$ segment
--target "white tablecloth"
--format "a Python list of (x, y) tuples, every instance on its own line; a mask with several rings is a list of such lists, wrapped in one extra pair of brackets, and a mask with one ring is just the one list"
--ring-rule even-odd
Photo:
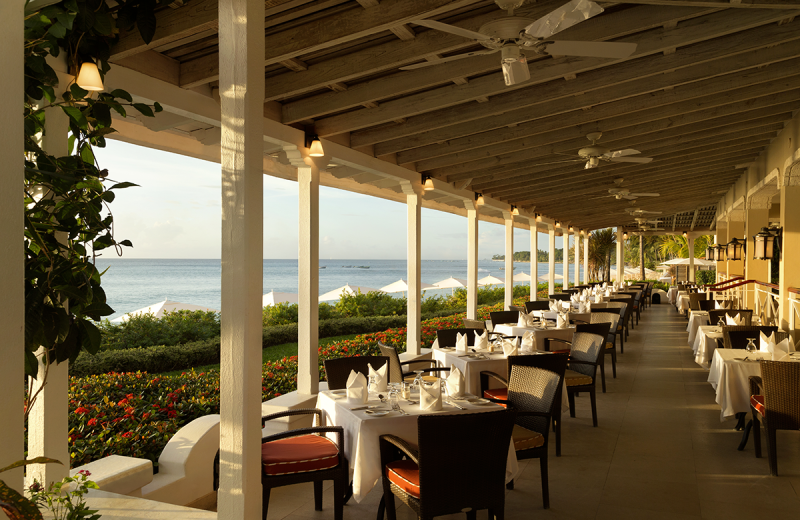
[[(467, 357), (460, 357), (466, 353), (457, 351), (447, 351), (436, 348), (432, 350), (433, 359), (436, 360), (439, 366), (448, 368), (454, 366), (464, 374), (466, 386), (466, 391), (474, 395), (480, 395), (480, 371), (490, 371), (499, 374), (504, 377), (507, 377), (507, 361), (503, 354), (502, 350), (492, 353), (482, 352), (490, 359), (474, 359)], [(494, 381), (490, 379), (490, 384)], [(490, 388), (495, 387), (493, 384)]]
[(717, 338), (721, 343), (723, 336), (718, 326), (702, 325), (698, 327), (695, 341), (693, 344), (693, 351), (695, 355), (695, 362), (707, 369), (711, 362), (718, 345)]
[[(381, 472), (379, 437), (385, 434), (393, 434), (413, 444), (418, 444), (417, 429), (417, 418), (420, 414), (419, 405), (411, 405), (401, 400), (401, 406), (409, 415), (404, 415), (394, 412), (384, 417), (370, 417), (362, 411), (351, 411), (345, 399), (334, 399), (329, 392), (321, 392), (318, 396), (316, 407), (322, 410), (325, 424), (341, 426), (344, 431), (344, 449), (353, 473), (353, 498), (359, 503), (380, 480)], [(499, 405), (472, 406), (463, 402), (459, 402), (466, 410), (460, 410), (444, 403), (442, 411), (431, 413), (442, 414), (473, 413), (501, 409)], [(514, 478), (518, 472), (518, 465), (513, 443), (509, 443), (509, 449), (506, 470), (506, 483)], [(454, 456), (462, 456), (467, 454), (454, 454)], [(379, 404), (378, 400), (369, 404)], [(481, 441), (476, 439), (478, 446)]]
[[(591, 312), (585, 313), (581, 313), (573, 311), (569, 311), (569, 320), (577, 320), (584, 321), (590, 324), (591, 318)], [(556, 320), (558, 314), (554, 311), (533, 311), (534, 315), (542, 317), (549, 320)], [(606, 305), (604, 304), (597, 304), (600, 305)]]
[[(571, 341), (576, 329), (574, 326), (562, 329), (551, 328), (545, 329), (530, 327), (522, 327), (507, 325), (498, 325), (494, 331), (507, 336), (515, 336), (522, 337), (527, 331), (534, 331), (535, 346), (536, 350), (545, 350), (544, 343), (545, 338), (556, 338)], [(559, 349), (566, 348), (566, 345), (560, 344)]]
[(677, 298), (678, 288), (675, 286), (671, 286), (673, 287), (670, 287), (667, 293), (667, 297), (669, 302), (674, 305), (677, 303), (676, 298)]
[(689, 299), (690, 300), (689, 294), (679, 294), (677, 301), (677, 310), (682, 314), (689, 311), (690, 307)]
[(716, 401), (721, 407), (721, 420), (741, 412), (750, 412), (750, 397), (749, 376), (760, 376), (760, 364), (756, 361), (741, 361), (746, 356), (752, 359), (772, 359), (770, 354), (761, 352), (749, 353), (742, 349), (717, 349), (714, 354), (709, 374), (708, 381), (716, 391)]
[(688, 339), (688, 343), (692, 346), (694, 343), (696, 338), (698, 327), (702, 325), (709, 325), (708, 311), (690, 311), (689, 322), (687, 326), (687, 330), (689, 334)]

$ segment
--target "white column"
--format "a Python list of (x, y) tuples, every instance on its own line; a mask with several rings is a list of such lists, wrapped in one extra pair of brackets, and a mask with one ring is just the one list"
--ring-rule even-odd
[(509, 212), (504, 212), (505, 228), (505, 287), (504, 308), (508, 309), (510, 305), (513, 305), (513, 274), (514, 264), (513, 260), (514, 252), (514, 247), (513, 238), (514, 228), (513, 215)]
[[(800, 207), (797, 203), (800, 198), (800, 161), (796, 161), (785, 169), (780, 194), (780, 221), (783, 232), (783, 238), (780, 262), (780, 271), (779, 292), (781, 301), (780, 310), (780, 325), (783, 330), (790, 331), (790, 316), (793, 311), (793, 306), (788, 302), (789, 288), (800, 288), (800, 271), (797, 267), (797, 263), (800, 258)], [(794, 340), (798, 340), (796, 332), (792, 331), (795, 335)]]
[[(745, 254), (747, 254), (747, 260), (745, 263), (745, 279), (763, 281), (761, 282), (771, 283), (770, 276), (770, 260), (753, 260), (754, 246), (754, 241), (753, 236), (757, 234), (763, 227), (769, 227), (769, 212), (771, 205), (771, 197), (761, 196), (754, 196), (747, 199), (746, 204), (745, 231), (747, 242)], [(755, 309), (755, 290), (746, 292), (747, 298), (747, 307), (751, 309)]]
[(580, 232), (574, 234), (574, 244), (575, 276), (574, 285), (580, 285)]
[(617, 265), (617, 281), (621, 283), (624, 278), (624, 245), (623, 230), (621, 227), (617, 227), (616, 250), (617, 257), (616, 261)]
[(555, 248), (555, 227), (551, 224), (548, 229), (549, 238), (548, 245), (549, 250), (548, 251), (548, 294), (555, 294), (555, 260), (554, 256)]
[(407, 352), (414, 354), (420, 354), (421, 327), (420, 323), (421, 319), (421, 223), (422, 190), (421, 185), (405, 185), (404, 189), (407, 197), (407, 216), (408, 220), (407, 239), (407, 264), (409, 289), (408, 293), (407, 324)]
[[(0, 99), (0, 146), (4, 151), (4, 168), (0, 178), (0, 241), (4, 244), (0, 251), (0, 295), (0, 328), (3, 338), (0, 348), (2, 359), (0, 366), (0, 397), (2, 401), (3, 417), (0, 427), (0, 468), (24, 458), (23, 390), (24, 360), (24, 252), (23, 248), (24, 232), (22, 199), (24, 180), (24, 138), (21, 103), (24, 98), (24, 36), (23, 32), (24, 2), (0, 2), (0, 68), (3, 72), (3, 95)], [(21, 493), (23, 486), (23, 473), (22, 468), (3, 473), (0, 479)]]
[[(38, 378), (31, 381), (33, 392), (38, 394), (29, 413), (28, 444), (28, 458), (47, 457), (61, 461), (64, 465), (52, 464), (39, 464), (30, 466), (28, 470), (29, 482), (32, 478), (46, 485), (60, 481), (69, 474), (68, 417), (68, 362), (52, 363), (48, 368), (44, 362), (44, 348), (37, 353), (39, 361)], [(48, 153), (57, 157), (69, 155), (68, 142), (69, 120), (60, 108), (46, 110), (45, 133), (42, 137), (41, 146)], [(58, 240), (65, 243), (67, 237), (62, 233)], [(46, 376), (46, 385), (39, 390)]]
[(479, 235), (478, 222), (478, 213), (477, 206), (474, 201), (466, 201), (465, 204), (467, 210), (468, 228), (468, 273), (467, 278), (468, 282), (467, 293), (467, 319), (476, 319), (477, 315), (477, 301), (478, 259), (478, 239)]
[(264, 81), (264, 3), (245, 0), (219, 0), (220, 96), (221, 108), (222, 234), (220, 411), (220, 489), (218, 495), (218, 513), (220, 518), (239, 520), (259, 518), (261, 514), (261, 386), (263, 243), (263, 103)]
[(307, 157), (304, 164), (298, 167), (299, 206), (298, 271), (298, 393), (312, 395), (318, 393), (319, 385), (318, 345), (319, 291), (319, 167), (313, 158)]
[(584, 283), (589, 283), (589, 263), (588, 259), (589, 251), (589, 232), (587, 231), (584, 238), (584, 246), (583, 250), (584, 258), (583, 266), (584, 274)]
[(562, 233), (563, 243), (562, 247), (563, 257), (563, 271), (564, 275), (563, 285), (563, 289), (567, 289), (570, 285), (569, 262), (569, 231), (565, 225)]
[(694, 251), (694, 236), (690, 234), (687, 237), (687, 242), (689, 258), (688, 273), (688, 281), (693, 282), (695, 281), (695, 273), (694, 268), (695, 264)]
[(640, 275), (641, 281), (645, 279), (644, 251), (644, 234), (640, 234), (639, 237), (640, 238), (639, 245), (639, 257), (640, 271)]
[(536, 301), (538, 298), (537, 294), (538, 292), (538, 231), (535, 219), (531, 219), (530, 236), (530, 250), (531, 254), (530, 261), (530, 273), (531, 277), (530, 294), (530, 301)]

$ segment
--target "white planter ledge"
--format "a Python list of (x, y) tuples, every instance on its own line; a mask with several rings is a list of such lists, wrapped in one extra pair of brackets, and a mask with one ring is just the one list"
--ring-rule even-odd
[(92, 509), (98, 510), (104, 520), (115, 520), (119, 519), (134, 520), (204, 520), (217, 518), (217, 512), (206, 511), (134, 497), (112, 493), (100, 490), (90, 490), (85, 499), (88, 506)]

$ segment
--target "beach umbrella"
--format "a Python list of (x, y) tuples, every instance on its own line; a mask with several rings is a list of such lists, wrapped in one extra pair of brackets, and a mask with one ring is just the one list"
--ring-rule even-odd
[(162, 318), (166, 312), (172, 312), (181, 310), (192, 311), (201, 311), (220, 312), (217, 310), (203, 306), (172, 301), (165, 299), (164, 301), (153, 304), (147, 307), (136, 310), (110, 321), (119, 323), (127, 321), (130, 316), (136, 315), (151, 314), (156, 318)]
[(513, 281), (518, 282), (524, 282), (529, 281), (531, 280), (531, 276), (529, 274), (522, 272), (518, 273), (513, 276)]
[[(549, 276), (548, 274), (544, 274), (538, 277), (539, 282), (540, 281), (549, 281)], [(555, 280), (563, 280), (563, 276), (558, 274), (554, 275)]]
[(489, 275), (477, 281), (479, 286), (500, 285), (504, 285), (505, 281), (501, 279), (492, 275)]
[(451, 288), (466, 288), (468, 284), (467, 280), (459, 279), (453, 277), (434, 283), (434, 286), (440, 289)]
[(262, 304), (263, 307), (274, 305), (278, 303), (289, 303), (291, 304), (298, 303), (299, 296), (295, 293), (277, 292), (272, 291), (263, 295)]
[[(380, 290), (387, 293), (408, 292), (408, 285), (406, 281), (401, 279), (393, 283), (383, 287)], [(421, 283), (420, 288), (421, 290), (437, 288), (433, 285), (425, 283)]]
[[(675, 265), (689, 265), (689, 258), (677, 258), (664, 262), (659, 265), (668, 265), (666, 266)], [(694, 258), (694, 266), (712, 266), (716, 265), (716, 261), (707, 260), (703, 258)]]
[(319, 301), (339, 300), (344, 294), (355, 295), (359, 293), (364, 294), (371, 292), (380, 292), (376, 289), (362, 286), (352, 286), (346, 283), (346, 285), (328, 292), (319, 297)]

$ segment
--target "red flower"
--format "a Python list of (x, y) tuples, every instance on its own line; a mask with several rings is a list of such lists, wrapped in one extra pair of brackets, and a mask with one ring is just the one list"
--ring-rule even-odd
[(84, 407), (78, 407), (75, 411), (75, 413), (82, 414), (89, 413), (90, 410)]
[(97, 420), (96, 418), (92, 418), (88, 420), (87, 423), (90, 426), (96, 426), (97, 424)]
[(177, 412), (173, 410), (169, 410), (171, 411), (168, 411), (167, 415), (169, 418), (173, 418), (177, 416)]
[(132, 432), (128, 431), (121, 434), (122, 437), (125, 438), (130, 438), (132, 436)]

